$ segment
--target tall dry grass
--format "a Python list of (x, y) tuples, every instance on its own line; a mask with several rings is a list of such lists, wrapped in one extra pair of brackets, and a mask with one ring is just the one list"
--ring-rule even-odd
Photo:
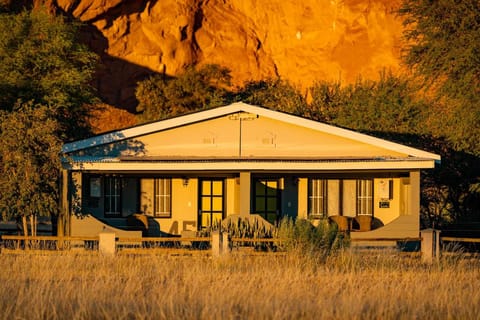
[(24, 254), (12, 255), (0, 254), (0, 317), (4, 319), (476, 319), (480, 314), (480, 264), (477, 260), (460, 259), (445, 259), (430, 265), (423, 264), (417, 259), (384, 252), (364, 253), (340, 252), (334, 256), (319, 260), (311, 255), (306, 257), (293, 253), (283, 256), (251, 256), (233, 255), (219, 258), (154, 255), (137, 255), (109, 257), (70, 254), (38, 255)]

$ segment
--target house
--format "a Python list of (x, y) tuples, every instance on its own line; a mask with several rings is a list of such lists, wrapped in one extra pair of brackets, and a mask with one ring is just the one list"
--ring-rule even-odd
[[(99, 232), (101, 227), (110, 226), (120, 233), (132, 226), (132, 217), (138, 219), (149, 229), (147, 234), (179, 235), (183, 232), (207, 229), (225, 218), (234, 216), (247, 217), (255, 214), (273, 224), (283, 217), (308, 218), (314, 221), (330, 217), (341, 228), (351, 230), (351, 238), (394, 238), (419, 236), (420, 188), (420, 170), (433, 168), (440, 159), (438, 155), (356, 132), (276, 111), (239, 102), (233, 104), (120, 130), (65, 144), (63, 148), (63, 218), (60, 224), (60, 232), (72, 235), (91, 235)], [(74, 213), (89, 214), (87, 219), (78, 219)]]

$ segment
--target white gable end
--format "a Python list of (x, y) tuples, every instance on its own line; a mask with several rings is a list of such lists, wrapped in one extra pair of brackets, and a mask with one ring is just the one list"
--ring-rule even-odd
[(274, 159), (375, 159), (379, 158), (406, 159), (415, 158), (433, 160), (441, 160), (438, 155), (355, 132), (295, 116), (242, 103), (236, 103), (230, 105), (127, 129), (117, 131), (64, 145), (63, 152), (72, 155), (82, 155), (123, 159), (132, 158), (138, 159), (197, 158), (251, 158)]

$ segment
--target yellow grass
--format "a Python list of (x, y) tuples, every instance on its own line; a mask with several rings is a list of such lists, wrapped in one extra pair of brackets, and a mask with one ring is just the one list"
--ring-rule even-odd
[(103, 257), (96, 254), (59, 253), (46, 255), (22, 254), (0, 254), (0, 317), (4, 319), (476, 319), (480, 313), (480, 264), (476, 259), (450, 258), (430, 265), (422, 264), (418, 257), (407, 257), (385, 252), (356, 253), (344, 252), (323, 261), (314, 257), (303, 257), (297, 254), (256, 256), (233, 255), (216, 259), (206, 256), (133, 255), (118, 255), (114, 257)]

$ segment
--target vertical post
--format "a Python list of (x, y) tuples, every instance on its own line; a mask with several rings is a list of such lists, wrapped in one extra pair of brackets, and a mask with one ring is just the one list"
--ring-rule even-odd
[(298, 210), (297, 213), (298, 218), (308, 219), (308, 197), (307, 199), (308, 191), (308, 179), (306, 178), (298, 178), (297, 187)]
[(437, 260), (441, 255), (441, 251), (440, 236), (441, 230), (436, 230), (435, 243), (436, 241), (436, 252)]
[(68, 171), (64, 168), (61, 173), (61, 202), (60, 215), (57, 222), (57, 235), (62, 236), (66, 235), (67, 223), (67, 217), (70, 213), (69, 192), (69, 184), (70, 184)]
[(250, 212), (250, 207), (251, 187), (251, 173), (249, 172), (240, 172), (240, 216), (249, 216)]
[(421, 247), (422, 261), (425, 262), (431, 263), (434, 259), (438, 259), (440, 255), (440, 231), (433, 229), (426, 229), (421, 231)]
[(213, 257), (217, 257), (220, 256), (220, 235), (219, 231), (213, 231), (212, 234), (212, 245), (211, 243), (212, 251), (212, 255)]
[(229, 254), (230, 250), (228, 234), (227, 232), (223, 232), (222, 234), (221, 245), (221, 252), (223, 255), (228, 254)]
[(102, 255), (115, 255), (116, 248), (115, 237), (115, 233), (113, 232), (102, 232), (100, 233), (99, 234), (99, 253)]
[(415, 229), (418, 230), (420, 229), (420, 197), (421, 193), (420, 188), (420, 171), (416, 170), (410, 172), (410, 198), (409, 196), (410, 201), (407, 214), (412, 216), (415, 219), (412, 219), (412, 223), (415, 223)]

